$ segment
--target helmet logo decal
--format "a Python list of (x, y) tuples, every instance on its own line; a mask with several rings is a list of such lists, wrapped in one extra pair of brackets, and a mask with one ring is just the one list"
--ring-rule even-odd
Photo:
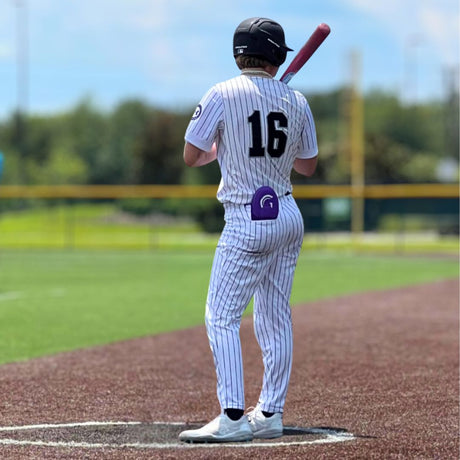
[(267, 38), (268, 41), (273, 44), (278, 48), (280, 48), (280, 45), (274, 41), (269, 38)]

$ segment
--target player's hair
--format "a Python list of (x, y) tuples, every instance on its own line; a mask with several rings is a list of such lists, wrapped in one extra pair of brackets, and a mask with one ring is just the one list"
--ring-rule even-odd
[(272, 66), (272, 64), (262, 57), (256, 56), (242, 55), (238, 55), (235, 59), (237, 66), (241, 70), (248, 68), (264, 68), (268, 66)]

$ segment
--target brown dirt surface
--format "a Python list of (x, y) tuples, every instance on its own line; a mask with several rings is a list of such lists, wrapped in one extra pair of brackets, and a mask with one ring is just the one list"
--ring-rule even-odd
[[(429, 284), (387, 291), (372, 292), (315, 302), (293, 308), (294, 336), (294, 364), (284, 419), (284, 436), (276, 440), (226, 445), (191, 445), (178, 443), (177, 435), (183, 428), (207, 422), (218, 414), (214, 369), (204, 327), (148, 337), (0, 366), (0, 459), (117, 459), (194, 458), (353, 459), (458, 459), (459, 452), (459, 280), (448, 280)], [(261, 357), (252, 329), (252, 318), (244, 318), (242, 326), (247, 404), (255, 405), (261, 385), (262, 371)]]

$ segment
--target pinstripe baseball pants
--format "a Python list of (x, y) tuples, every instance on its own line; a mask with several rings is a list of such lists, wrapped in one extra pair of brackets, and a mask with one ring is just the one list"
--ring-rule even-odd
[(292, 365), (292, 331), (290, 297), (295, 269), (303, 238), (303, 219), (292, 195), (280, 197), (278, 218), (274, 220), (252, 221), (250, 206), (225, 204), (225, 226), (216, 249), (211, 274), (206, 306), (206, 327), (217, 375), (217, 394), (222, 410), (226, 408), (245, 409), (242, 353), (239, 332), (241, 319), (244, 311), (254, 295), (254, 327), (257, 340), (261, 348), (264, 366), (264, 375), (258, 406), (266, 412), (283, 412)]

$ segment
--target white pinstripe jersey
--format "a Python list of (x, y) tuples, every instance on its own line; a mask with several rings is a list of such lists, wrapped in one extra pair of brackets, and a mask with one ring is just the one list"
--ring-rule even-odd
[(295, 158), (314, 158), (318, 152), (314, 121), (307, 101), (303, 95), (278, 80), (244, 74), (213, 86), (201, 100), (188, 126), (185, 136), (186, 141), (205, 151), (209, 151), (213, 143), (217, 141), (217, 159), (220, 166), (222, 177), (217, 196), (218, 200), (224, 203), (244, 204), (249, 203), (256, 189), (264, 185), (272, 187), (279, 196), (292, 191), (290, 178)]

